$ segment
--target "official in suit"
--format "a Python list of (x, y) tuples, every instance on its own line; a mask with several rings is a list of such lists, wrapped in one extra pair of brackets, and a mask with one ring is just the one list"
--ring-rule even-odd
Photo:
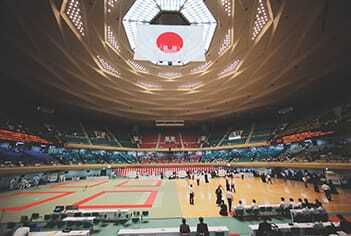
[(182, 220), (182, 224), (180, 226), (180, 230), (179, 228), (180, 233), (182, 236), (186, 236), (190, 234), (190, 228), (188, 224), (186, 224), (186, 220), (184, 217)]
[(204, 221), (203, 217), (199, 217), (199, 224), (197, 224), (197, 235), (200, 236), (209, 236), (209, 232), (208, 227), (206, 223), (204, 223)]

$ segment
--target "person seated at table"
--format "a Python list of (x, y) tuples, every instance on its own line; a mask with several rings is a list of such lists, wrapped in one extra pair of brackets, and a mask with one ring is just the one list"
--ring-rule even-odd
[(235, 209), (238, 210), (236, 209), (243, 210), (244, 209), (244, 205), (240, 199), (238, 202), (238, 204)]
[(309, 202), (307, 198), (305, 198), (302, 204), (302, 208), (310, 208), (311, 204)]
[(295, 204), (294, 203), (294, 199), (293, 198), (289, 198), (288, 207), (289, 209), (293, 209)]
[(252, 200), (251, 208), (254, 215), (257, 216), (259, 215), (259, 205), (257, 204), (255, 199)]
[(200, 236), (209, 236), (209, 232), (208, 227), (206, 223), (204, 223), (204, 221), (203, 217), (199, 217), (199, 224), (197, 224), (197, 235)]
[(270, 223), (268, 223), (269, 218), (268, 217), (264, 217), (263, 220), (263, 222), (259, 223), (258, 229), (256, 235), (259, 236), (268, 236), (272, 235), (272, 224)]
[(321, 211), (322, 210), (324, 210), (319, 208), (318, 208), (314, 206), (311, 208), (310, 209), (310, 213), (316, 216), (319, 215), (320, 215)]
[(314, 202), (313, 207), (319, 209), (323, 209), (322, 203), (317, 199), (315, 199), (315, 204)]
[(301, 209), (303, 205), (303, 202), (301, 198), (299, 198), (297, 203), (294, 208), (297, 209)]
[(184, 218), (182, 218), (182, 224), (181, 224), (179, 229), (180, 233), (180, 234), (185, 236), (190, 234), (190, 228), (188, 224), (186, 224), (186, 219)]
[(315, 213), (312, 211), (314, 210), (309, 207), (304, 207), (306, 208), (302, 208), (300, 212), (294, 217), (300, 221), (297, 222), (308, 222), (312, 220), (309, 218), (313, 216), (311, 214)]
[(285, 200), (285, 198), (281, 197), (281, 201), (280, 206), (281, 209), (286, 209), (288, 206), (288, 204)]
[(252, 200), (251, 209), (255, 210), (259, 209), (259, 207), (255, 199)]
[(340, 230), (348, 234), (350, 234), (351, 232), (351, 222), (349, 221), (343, 216), (339, 214), (335, 215), (338, 217), (340, 223), (339, 226)]
[(228, 216), (228, 210), (227, 206), (222, 199), (220, 206), (220, 209), (219, 214), (222, 216)]
[(235, 208), (235, 215), (240, 217), (243, 216), (244, 206), (241, 200), (239, 200), (238, 204)]

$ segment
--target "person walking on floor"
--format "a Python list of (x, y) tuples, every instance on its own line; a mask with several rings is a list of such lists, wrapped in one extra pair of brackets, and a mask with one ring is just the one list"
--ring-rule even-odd
[(215, 192), (216, 196), (216, 204), (219, 206), (221, 204), (222, 198), (222, 189), (221, 185), (218, 185), (218, 186)]
[(228, 204), (229, 213), (231, 213), (232, 209), (232, 204), (234, 196), (233, 192), (231, 191), (227, 191), (226, 196)]
[(226, 191), (229, 191), (230, 189), (229, 179), (227, 175), (225, 178), (226, 187)]
[(189, 201), (190, 205), (194, 205), (194, 194), (193, 187), (190, 183), (189, 189), (188, 187), (189, 193)]
[(198, 187), (200, 184), (200, 175), (198, 174), (196, 174), (196, 181)]
[(209, 183), (208, 177), (208, 173), (206, 171), (204, 176), (205, 180), (205, 183)]
[(232, 192), (236, 192), (235, 189), (235, 187), (234, 178), (232, 174), (230, 181), (230, 189)]

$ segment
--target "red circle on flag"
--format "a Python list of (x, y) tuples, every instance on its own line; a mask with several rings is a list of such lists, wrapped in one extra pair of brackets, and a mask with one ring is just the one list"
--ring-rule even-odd
[(162, 51), (166, 53), (175, 53), (181, 50), (183, 46), (183, 41), (182, 37), (178, 34), (173, 32), (166, 32), (159, 35), (156, 41), (157, 47)]

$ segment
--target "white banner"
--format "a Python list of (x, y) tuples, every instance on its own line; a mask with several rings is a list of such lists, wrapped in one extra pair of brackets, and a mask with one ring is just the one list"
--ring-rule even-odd
[(159, 64), (165, 64), (180, 65), (191, 61), (194, 62), (201, 62), (205, 61), (205, 41), (203, 37), (203, 26), (186, 25), (178, 26), (153, 25), (137, 24), (136, 46), (134, 60), (146, 60), (155, 62)]

